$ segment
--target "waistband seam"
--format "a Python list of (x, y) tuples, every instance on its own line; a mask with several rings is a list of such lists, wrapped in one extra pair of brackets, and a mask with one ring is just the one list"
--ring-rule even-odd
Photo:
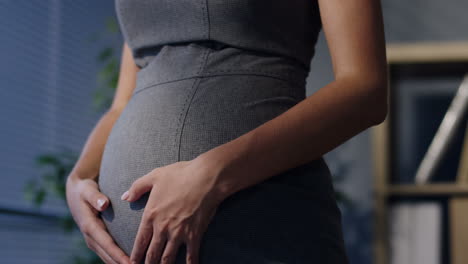
[[(236, 75), (247, 75), (262, 76), (269, 77), (281, 80), (301, 87), (306, 84), (305, 83), (305, 79), (304, 81), (300, 81), (300, 79), (292, 77), (295, 75), (292, 75), (288, 78), (287, 76), (279, 74), (275, 74), (275, 72), (264, 71), (258, 70), (250, 70), (244, 69), (246, 70), (225, 70), (207, 71), (203, 71), (202, 75), (206, 74), (207, 77), (210, 76)], [(205, 76), (200, 76), (203, 77)]]
[(156, 86), (174, 82), (192, 79), (198, 78), (202, 78), (214, 76), (222, 76), (237, 75), (260, 76), (268, 77), (276, 79), (287, 82), (287, 83), (292, 84), (300, 88), (305, 87), (305, 81), (300, 82), (289, 79), (284, 77), (285, 76), (275, 74), (267, 71), (249, 70), (241, 70), (243, 71), (235, 70), (220, 70), (216, 71), (203, 71), (202, 73), (194, 74), (185, 77), (174, 79), (169, 78), (165, 80), (161, 80), (155, 83), (144, 86), (135, 90), (134, 95), (148, 88), (154, 87)]

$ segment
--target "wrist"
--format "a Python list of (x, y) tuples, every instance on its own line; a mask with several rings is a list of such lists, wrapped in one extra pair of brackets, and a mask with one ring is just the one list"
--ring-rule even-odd
[(98, 179), (95, 177), (91, 177), (88, 175), (86, 175), (78, 173), (77, 172), (72, 170), (72, 171), (68, 176), (66, 180), (66, 186), (67, 190), (69, 187), (75, 186), (82, 181), (85, 180), (89, 179), (90, 180), (96, 181)]
[(196, 159), (202, 164), (207, 167), (209, 174), (213, 176), (212, 192), (216, 198), (223, 200), (233, 194), (250, 185), (251, 184), (247, 182), (249, 178), (247, 174), (248, 172), (243, 169), (249, 166), (246, 162), (248, 153), (247, 150), (248, 145), (246, 141), (248, 137), (241, 137), (237, 139), (216, 147), (199, 155)]
[(74, 180), (80, 180), (89, 179), (97, 181), (99, 175), (96, 173), (92, 173), (84, 171), (74, 168), (70, 173), (68, 178), (70, 178)]
[(80, 179), (76, 174), (72, 173), (70, 173), (67, 178), (66, 181), (67, 185), (69, 183), (77, 182), (76, 181)]
[(220, 157), (215, 149), (210, 150), (210, 151), (203, 153), (196, 157), (195, 162), (199, 164), (205, 168), (207, 172), (206, 175), (209, 175), (211, 184), (211, 188), (209, 196), (217, 202), (221, 202), (235, 192), (235, 187), (232, 182), (228, 180), (228, 176), (226, 174), (226, 164), (224, 160)]

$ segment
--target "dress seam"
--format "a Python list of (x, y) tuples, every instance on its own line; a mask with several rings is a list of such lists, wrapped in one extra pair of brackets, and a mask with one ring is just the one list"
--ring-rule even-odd
[(207, 28), (207, 39), (210, 40), (211, 40), (211, 28), (209, 12), (209, 7), (208, 0), (205, 0), (206, 12)]
[[(202, 78), (197, 78), (193, 83), (191, 88), (192, 90), (187, 97), (182, 108), (182, 110), (178, 120), (178, 127), (180, 127), (178, 135), (176, 133), (175, 141), (176, 139), (175, 146), (177, 150), (177, 157), (176, 161), (178, 162), (182, 160), (180, 158), (181, 150), (180, 152), (181, 146), (181, 140), (185, 123), (185, 120), (192, 102), (193, 98), (195, 94), (198, 89), (201, 79)], [(202, 72), (208, 60), (209, 59), (207, 59), (211, 51), (207, 50), (206, 50), (203, 55), (203, 60), (201, 61), (197, 71), (197, 75), (201, 72)]]
[(186, 77), (175, 79), (173, 80), (163, 81), (153, 84), (148, 85), (144, 87), (140, 88), (136, 91), (135, 91), (133, 95), (135, 95), (146, 89), (161, 85), (185, 80), (215, 76), (221, 76), (238, 75), (255, 76), (259, 76), (268, 77), (280, 80), (289, 83), (287, 84), (292, 84), (298, 87), (303, 88), (305, 84), (292, 81), (286, 78), (279, 76), (272, 75), (267, 73), (263, 73), (258, 71), (250, 72), (242, 72), (232, 71), (234, 72), (226, 71), (217, 71), (213, 72), (207, 71), (209, 72), (204, 72), (204, 74), (198, 75), (193, 75)]

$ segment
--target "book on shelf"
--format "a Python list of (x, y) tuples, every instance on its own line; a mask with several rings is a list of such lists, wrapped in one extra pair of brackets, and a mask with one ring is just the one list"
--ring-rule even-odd
[(389, 229), (390, 239), (389, 243), (390, 249), (390, 264), (441, 264), (442, 238), (442, 205), (437, 202), (401, 202), (391, 206), (389, 214)]

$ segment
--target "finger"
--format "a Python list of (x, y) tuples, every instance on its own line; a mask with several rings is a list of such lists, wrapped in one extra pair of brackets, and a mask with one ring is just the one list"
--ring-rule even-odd
[(167, 236), (163, 233), (158, 232), (154, 232), (150, 244), (146, 253), (146, 257), (145, 262), (146, 264), (153, 263), (158, 263), (161, 257), (166, 242)]
[(100, 248), (115, 261), (119, 263), (130, 263), (129, 257), (124, 253), (122, 249), (120, 249), (108, 232), (104, 224), (101, 219), (96, 219), (95, 224), (91, 226), (87, 234), (89, 236), (93, 239)]
[(99, 189), (95, 188), (86, 188), (82, 193), (82, 195), (83, 199), (89, 203), (93, 208), (99, 211), (103, 211), (107, 208), (109, 204), (109, 200), (107, 196), (100, 192)]
[(193, 239), (187, 243), (186, 262), (188, 264), (198, 264), (199, 258), (200, 239)]
[(170, 239), (167, 243), (165, 247), (164, 252), (161, 259), (161, 263), (164, 264), (172, 264), (174, 261), (176, 257), (177, 251), (178, 250), (181, 243), (181, 239), (177, 239), (173, 238), (175, 239)]
[(88, 235), (84, 235), (85, 240), (88, 247), (90, 249), (96, 254), (106, 263), (114, 263), (110, 256), (104, 252), (102, 250), (96, 242), (92, 237)]
[(106, 264), (110, 263), (111, 264), (119, 264), (113, 260), (96, 242), (91, 236), (86, 236), (88, 241), (89, 246), (88, 247), (94, 251)]
[(128, 190), (122, 194), (121, 199), (127, 201), (132, 202), (138, 199), (144, 194), (152, 189), (153, 185), (153, 180), (152, 174), (146, 174), (145, 176), (141, 177), (134, 181)]
[(150, 225), (150, 220), (146, 220), (147, 218), (143, 216), (139, 227), (137, 233), (134, 243), (130, 258), (131, 261), (135, 261), (136, 263), (140, 263), (140, 262), (143, 258), (149, 243), (152, 237), (153, 233), (153, 228), (151, 224)]

